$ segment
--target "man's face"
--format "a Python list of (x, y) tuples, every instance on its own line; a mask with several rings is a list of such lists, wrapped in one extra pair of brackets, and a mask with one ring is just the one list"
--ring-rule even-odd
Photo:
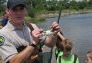
[(12, 9), (8, 9), (8, 12), (7, 10), (9, 18), (13, 24), (20, 24), (24, 22), (24, 18), (27, 13), (26, 8), (22, 6), (18, 6)]

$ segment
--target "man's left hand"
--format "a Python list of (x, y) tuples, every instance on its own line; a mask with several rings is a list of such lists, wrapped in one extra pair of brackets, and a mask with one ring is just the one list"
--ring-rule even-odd
[(51, 26), (52, 32), (54, 32), (54, 34), (56, 34), (60, 31), (60, 27), (58, 23), (57, 22), (53, 22)]

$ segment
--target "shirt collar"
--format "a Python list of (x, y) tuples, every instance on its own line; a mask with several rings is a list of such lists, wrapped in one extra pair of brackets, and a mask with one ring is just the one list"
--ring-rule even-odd
[[(6, 26), (9, 28), (7, 29), (10, 29), (12, 31), (17, 30), (21, 30), (13, 25), (12, 24), (9, 20)], [(25, 27), (25, 23), (24, 22), (23, 27)]]

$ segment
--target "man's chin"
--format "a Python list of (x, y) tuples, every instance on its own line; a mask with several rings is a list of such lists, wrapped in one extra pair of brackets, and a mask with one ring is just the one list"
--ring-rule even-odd
[(16, 21), (19, 22), (23, 22), (25, 20), (21, 19), (17, 19)]
[(19, 24), (21, 24), (25, 22), (21, 20), (22, 21), (18, 20), (14, 23)]

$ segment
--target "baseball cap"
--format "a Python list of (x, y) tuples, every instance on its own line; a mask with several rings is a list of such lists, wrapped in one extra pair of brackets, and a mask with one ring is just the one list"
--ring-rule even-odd
[(7, 8), (10, 9), (12, 9), (16, 7), (17, 6), (21, 5), (25, 7), (26, 7), (26, 3), (25, 0), (8, 0), (7, 4)]

